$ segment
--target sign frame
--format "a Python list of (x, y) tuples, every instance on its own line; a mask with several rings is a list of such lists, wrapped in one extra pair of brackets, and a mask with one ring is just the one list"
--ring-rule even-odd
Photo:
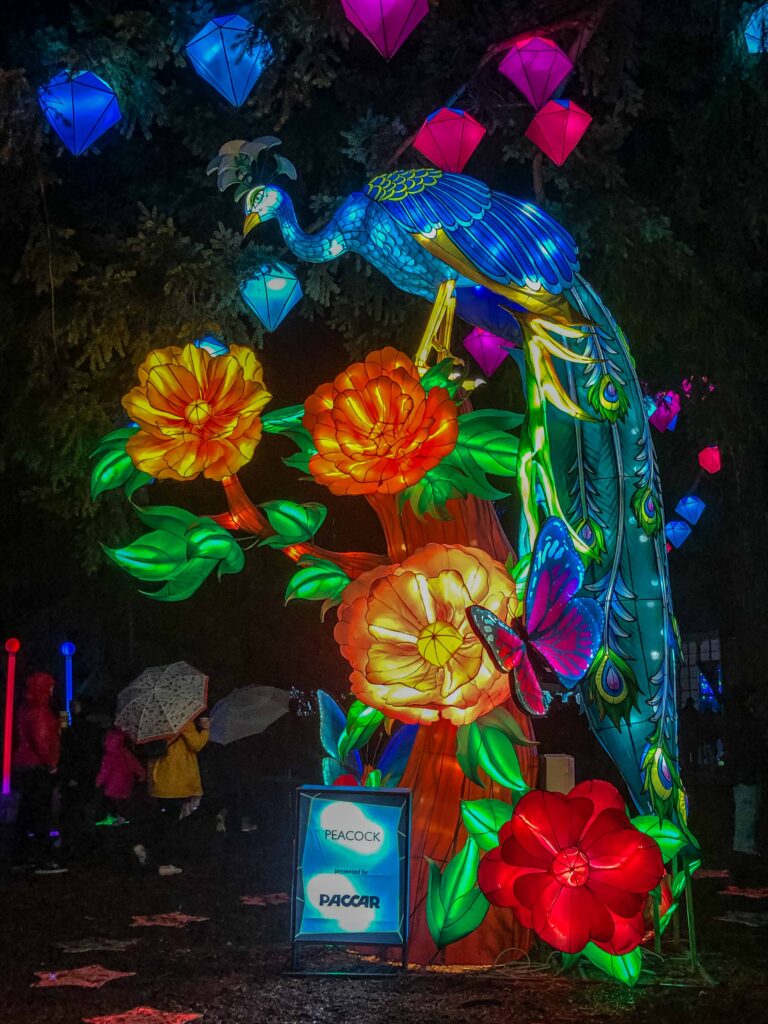
[[(363, 973), (368, 976), (376, 976), (374, 972), (303, 970), (300, 965), (301, 948), (312, 945), (352, 947), (356, 946), (401, 948), (400, 969), (407, 970), (407, 958), (410, 900), (411, 789), (345, 786), (305, 785), (295, 790), (295, 826), (294, 830), (290, 928), (291, 932), (291, 972), (296, 974)], [(398, 892), (400, 927), (397, 932), (386, 931), (343, 932), (333, 928), (327, 932), (301, 933), (301, 927), (305, 900), (304, 865), (312, 803), (316, 798), (328, 803), (343, 802), (361, 808), (377, 806), (400, 809), (397, 834)], [(378, 970), (378, 974), (393, 972)]]

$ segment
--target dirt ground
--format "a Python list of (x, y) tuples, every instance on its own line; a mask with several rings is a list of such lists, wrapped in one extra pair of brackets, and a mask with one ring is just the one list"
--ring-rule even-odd
[[(423, 1024), (594, 1021), (680, 1022), (750, 1024), (768, 1020), (768, 899), (722, 893), (732, 881), (725, 877), (706, 877), (695, 882), (696, 914), (703, 965), (717, 984), (709, 988), (700, 978), (687, 976), (670, 942), (665, 940), (666, 966), (655, 972), (652, 953), (646, 959), (649, 969), (635, 990), (577, 976), (557, 976), (553, 964), (508, 965), (486, 970), (411, 970), (407, 975), (384, 979), (287, 977), (289, 912), (287, 905), (245, 905), (240, 897), (288, 891), (290, 875), (289, 843), (286, 830), (217, 836), (202, 818), (195, 843), (196, 853), (182, 875), (170, 879), (130, 871), (123, 860), (120, 843), (110, 836), (111, 847), (89, 865), (73, 865), (65, 876), (2, 877), (3, 954), (0, 958), (0, 997), (5, 1024), (76, 1024), (85, 1018), (125, 1012), (137, 1006), (202, 1014), (202, 1024), (331, 1024)], [(111, 981), (101, 989), (32, 988), (37, 972), (53, 973), (92, 964), (136, 975)], [(132, 916), (176, 912), (209, 918), (180, 927), (131, 927)], [(125, 948), (67, 953), (61, 945), (89, 939), (136, 940)], [(719, 869), (724, 830), (703, 821), (713, 840), (704, 868)], [(702, 793), (702, 817), (717, 803)]]

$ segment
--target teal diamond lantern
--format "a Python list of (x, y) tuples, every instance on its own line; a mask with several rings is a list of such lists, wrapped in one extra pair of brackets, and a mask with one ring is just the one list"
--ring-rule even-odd
[(286, 316), (302, 297), (302, 289), (296, 276), (288, 267), (278, 262), (262, 264), (255, 274), (239, 284), (241, 295), (246, 303), (261, 322), (267, 331), (274, 332)]
[(256, 41), (251, 41), (248, 36), (254, 26), (239, 14), (213, 18), (186, 46), (186, 53), (196, 72), (211, 85), (234, 106), (239, 107), (243, 104), (272, 56), (272, 49), (269, 42), (263, 34), (259, 33)]

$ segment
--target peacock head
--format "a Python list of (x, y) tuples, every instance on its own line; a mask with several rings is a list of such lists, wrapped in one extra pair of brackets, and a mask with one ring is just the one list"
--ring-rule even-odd
[(259, 224), (275, 217), (286, 198), (286, 194), (279, 188), (271, 185), (260, 185), (253, 188), (245, 197), (245, 207), (246, 215), (243, 226), (243, 235), (245, 236)]

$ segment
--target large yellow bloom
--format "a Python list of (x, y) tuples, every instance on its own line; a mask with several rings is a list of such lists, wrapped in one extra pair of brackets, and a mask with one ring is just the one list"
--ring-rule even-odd
[(506, 621), (517, 611), (514, 583), (502, 565), (477, 548), (432, 543), (415, 552), (401, 564), (380, 567), (358, 577), (345, 588), (334, 634), (342, 653), (352, 667), (350, 678), (353, 692), (360, 700), (403, 722), (430, 724), (442, 717), (457, 725), (468, 724), (509, 698), (509, 675), (497, 669), (473, 630), (466, 614), (470, 605), (481, 604)]
[(127, 442), (126, 449), (137, 468), (159, 479), (191, 480), (202, 474), (217, 481), (235, 473), (252, 458), (262, 432), (260, 413), (271, 397), (263, 383), (263, 368), (251, 349), (233, 344), (226, 354), (215, 356), (191, 343), (182, 348), (173, 346), (152, 351), (138, 371), (139, 383), (122, 400), (123, 407), (141, 429)]

